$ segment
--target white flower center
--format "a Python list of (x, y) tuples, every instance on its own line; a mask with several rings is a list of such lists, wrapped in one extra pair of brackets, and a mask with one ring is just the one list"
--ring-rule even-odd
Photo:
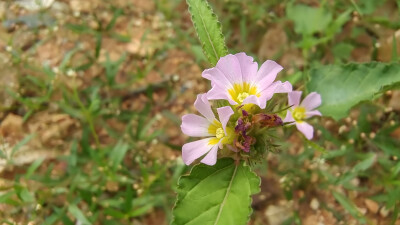
[(222, 128), (218, 128), (216, 131), (216, 138), (220, 139), (224, 137), (225, 135), (224, 130)]
[(240, 103), (242, 103), (249, 95), (249, 93), (245, 92), (243, 92), (239, 94), (237, 98)]

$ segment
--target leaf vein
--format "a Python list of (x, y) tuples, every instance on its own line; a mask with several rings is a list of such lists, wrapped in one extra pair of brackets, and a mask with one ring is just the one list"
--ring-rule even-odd
[(214, 225), (217, 225), (218, 222), (222, 212), (222, 210), (225, 204), (227, 198), (229, 194), (230, 190), (232, 186), (233, 181), (235, 177), (238, 167), (238, 165), (235, 165), (235, 169), (232, 175), (232, 177), (229, 184), (225, 195), (222, 203), (221, 203), (219, 211), (215, 222)]
[(219, 57), (217, 53), (214, 45), (212, 40), (205, 23), (203, 17), (200, 12), (199, 7), (198, 8), (196, 4), (193, 5), (195, 6), (197, 11), (199, 12), (199, 16), (202, 22), (202, 24), (206, 33), (213, 50), (216, 58), (216, 61), (220, 60), (219, 59)]

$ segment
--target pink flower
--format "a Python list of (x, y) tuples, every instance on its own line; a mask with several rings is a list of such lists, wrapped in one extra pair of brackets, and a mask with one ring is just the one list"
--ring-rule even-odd
[(219, 108), (217, 110), (219, 116), (219, 120), (216, 119), (206, 95), (207, 94), (199, 94), (194, 104), (195, 108), (204, 116), (200, 116), (193, 114), (183, 115), (182, 120), (181, 129), (186, 135), (196, 137), (207, 137), (207, 138), (185, 144), (182, 148), (182, 156), (184, 163), (188, 165), (201, 156), (205, 155), (201, 162), (208, 165), (215, 165), (217, 158), (217, 154), (218, 148), (222, 148), (224, 144), (232, 143), (233, 139), (233, 134), (234, 132), (232, 128), (226, 126), (232, 114), (234, 113), (231, 107), (227, 106)]
[(321, 105), (321, 97), (318, 93), (314, 92), (310, 93), (309, 95), (305, 97), (303, 101), (300, 104), (300, 100), (302, 93), (301, 91), (294, 91), (289, 93), (288, 94), (288, 101), (290, 106), (292, 106), (287, 112), (286, 117), (283, 122), (288, 122), (292, 124), (296, 124), (297, 129), (304, 134), (307, 139), (313, 139), (313, 127), (309, 124), (303, 121), (307, 119), (313, 116), (321, 116), (321, 113), (317, 110), (313, 110)]
[(254, 62), (252, 57), (248, 56), (244, 53), (240, 53), (233, 55), (228, 55), (220, 58), (216, 66), (212, 68), (205, 70), (202, 74), (203, 77), (211, 81), (212, 89), (207, 94), (208, 99), (211, 100), (223, 99), (228, 100), (231, 105), (257, 104), (263, 110), (266, 106), (266, 102), (271, 99), (274, 93), (286, 93), (292, 91), (292, 85), (288, 82), (283, 83), (280, 81), (274, 82), (278, 73), (283, 69), (280, 65), (273, 61), (269, 60), (263, 63), (259, 70), (257, 62)]

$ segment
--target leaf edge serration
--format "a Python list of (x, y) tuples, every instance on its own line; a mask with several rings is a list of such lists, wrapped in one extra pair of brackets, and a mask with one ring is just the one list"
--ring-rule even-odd
[[(188, 6), (188, 10), (191, 16), (191, 20), (194, 26), (196, 33), (196, 35), (198, 38), (202, 47), (203, 52), (212, 66), (215, 66), (220, 58), (228, 54), (229, 53), (228, 49), (226, 45), (225, 38), (222, 32), (222, 24), (219, 22), (218, 17), (214, 12), (209, 3), (205, 0), (186, 0), (186, 2)], [(218, 32), (218, 36), (220, 37), (222, 41), (223, 51), (222, 53), (217, 53), (215, 61), (212, 60), (213, 56), (206, 51), (206, 42), (200, 38), (198, 25), (195, 20), (195, 16), (193, 13), (193, 7), (190, 2), (193, 1), (198, 3), (202, 3), (206, 6), (208, 11), (213, 18), (216, 23), (217, 28)], [(212, 43), (211, 39), (209, 43)]]

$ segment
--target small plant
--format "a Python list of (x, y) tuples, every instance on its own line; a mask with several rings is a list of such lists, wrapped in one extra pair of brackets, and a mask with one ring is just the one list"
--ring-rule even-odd
[[(338, 120), (347, 115), (350, 108), (362, 101), (369, 100), (384, 87), (389, 88), (400, 81), (399, 65), (394, 63), (390, 64), (376, 63), (323, 66), (311, 68), (310, 79), (306, 84), (308, 94), (301, 103), (302, 91), (292, 91), (292, 85), (288, 82), (274, 81), (277, 75), (283, 68), (274, 61), (268, 60), (259, 67), (253, 58), (243, 53), (233, 55), (228, 53), (217, 17), (205, 0), (188, 0), (189, 10), (204, 52), (213, 67), (203, 71), (202, 76), (211, 81), (211, 88), (207, 93), (198, 95), (194, 105), (202, 116), (191, 114), (183, 116), (181, 128), (186, 135), (194, 137), (203, 137), (203, 139), (185, 144), (182, 148), (182, 159), (188, 166), (197, 160), (202, 163), (193, 167), (189, 175), (182, 176), (179, 182), (177, 200), (173, 212), (173, 225), (191, 224), (238, 225), (247, 223), (251, 212), (251, 195), (260, 192), (260, 178), (250, 169), (254, 162), (260, 162), (269, 151), (278, 147), (276, 143), (276, 136), (273, 132), (277, 127), (295, 124), (298, 130), (302, 132), (311, 146), (319, 146), (309, 140), (313, 138), (314, 128), (304, 120), (314, 116), (330, 116)], [(333, 195), (351, 214), (362, 222), (366, 222), (342, 194), (334, 192)], [(355, 166), (354, 169), (364, 170), (370, 167), (375, 160), (374, 154), (363, 162)], [(296, 21), (296, 31), (306, 31), (298, 20)], [(283, 97), (280, 93), (288, 93), (288, 105), (284, 105)], [(311, 37), (314, 29), (304, 35), (304, 41)], [(303, 6), (297, 6), (296, 11), (304, 11)], [(286, 118), (282, 121), (281, 116), (286, 112)], [(332, 20), (328, 14), (326, 24)], [(302, 46), (306, 51), (311, 46)], [(319, 17), (324, 11), (317, 11)], [(321, 105), (321, 112), (315, 109)], [(327, 37), (332, 38), (334, 32)], [(315, 31), (322, 29), (317, 27)]]

